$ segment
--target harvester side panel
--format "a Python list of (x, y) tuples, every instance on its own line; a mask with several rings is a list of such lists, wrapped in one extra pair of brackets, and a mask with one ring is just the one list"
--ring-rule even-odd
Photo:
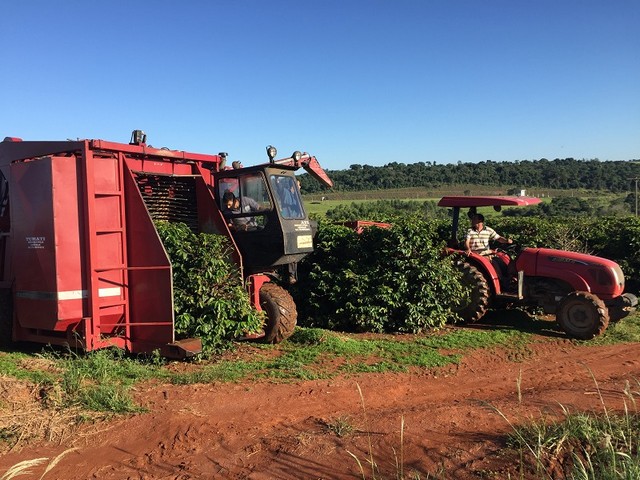
[[(85, 140), (74, 142), (0, 142), (0, 167), (6, 182), (0, 180), (0, 288), (13, 287), (14, 320), (14, 339), (61, 345), (81, 346), (88, 351), (113, 345), (135, 352), (150, 352), (156, 349), (175, 350), (177, 354), (191, 354), (198, 348), (194, 345), (175, 342), (172, 273), (170, 261), (153, 222), (159, 214), (171, 216), (171, 221), (187, 220), (194, 231), (221, 234), (233, 239), (211, 191), (213, 173), (219, 170), (223, 157), (152, 148), (146, 145), (113, 143), (97, 140)], [(234, 242), (234, 258), (241, 265), (240, 255)]]
[(242, 275), (244, 275), (244, 270), (243, 261), (237, 245), (233, 237), (230, 232), (225, 219), (215, 200), (213, 190), (205, 179), (209, 172), (198, 169), (204, 176), (196, 177), (196, 195), (198, 207), (198, 219), (201, 232), (205, 233), (226, 235), (233, 248), (231, 256), (238, 267)]
[(215, 201), (212, 189), (205, 183), (204, 179), (200, 177), (196, 177), (195, 181), (197, 205), (198, 220), (200, 231), (204, 233), (219, 234), (225, 235), (230, 237), (229, 231), (223, 216)]
[[(149, 352), (163, 345), (174, 341), (172, 274), (170, 261), (144, 202), (131, 170), (125, 168), (124, 183), (126, 196), (127, 244), (129, 259), (129, 299), (131, 323), (131, 349), (135, 352)], [(145, 324), (145, 326), (136, 326), (136, 324)]]
[[(14, 242), (12, 255), (15, 268), (15, 293), (14, 310), (22, 328), (55, 330), (57, 326), (59, 302), (67, 302), (73, 291), (82, 290), (79, 274), (75, 284), (71, 278), (72, 272), (65, 278), (66, 282), (65, 289), (57, 284), (56, 233), (66, 236), (62, 243), (62, 247), (75, 243), (67, 237), (78, 236), (77, 221), (59, 232), (56, 223), (58, 219), (53, 213), (64, 213), (54, 208), (54, 194), (61, 191), (54, 188), (52, 158), (48, 157), (30, 162), (11, 164), (11, 182), (10, 186)], [(67, 257), (63, 262), (67, 267), (73, 262)], [(74, 182), (75, 174), (69, 181)]]

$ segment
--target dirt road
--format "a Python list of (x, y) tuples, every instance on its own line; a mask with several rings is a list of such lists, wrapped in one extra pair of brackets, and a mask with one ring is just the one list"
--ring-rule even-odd
[[(54, 442), (30, 446), (0, 458), (0, 474), (19, 461), (41, 457), (51, 458), (73, 447), (44, 478), (73, 480), (100, 479), (179, 480), (196, 479), (374, 479), (368, 460), (372, 458), (379, 470), (378, 479), (415, 478), (412, 472), (419, 472), (421, 478), (442, 478), (462, 480), (485, 478), (506, 478), (502, 472), (512, 461), (503, 456), (504, 436), (511, 429), (509, 422), (516, 424), (532, 419), (562, 417), (562, 407), (573, 412), (590, 410), (622, 408), (626, 381), (635, 389), (640, 391), (640, 345), (630, 344), (605, 347), (579, 346), (561, 338), (534, 343), (524, 357), (515, 359), (501, 351), (475, 351), (455, 367), (435, 373), (416, 370), (407, 374), (371, 374), (331, 380), (278, 384), (268, 382), (179, 386), (146, 385), (137, 389), (136, 396), (149, 412), (82, 428), (59, 444)], [(39, 478), (44, 468), (32, 468), (33, 475), (19, 478)]]

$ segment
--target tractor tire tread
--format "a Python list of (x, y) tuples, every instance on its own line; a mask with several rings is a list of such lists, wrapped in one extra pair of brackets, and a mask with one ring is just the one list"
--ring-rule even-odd
[(489, 286), (483, 274), (474, 266), (466, 262), (460, 262), (456, 265), (462, 274), (462, 281), (471, 288), (471, 296), (469, 304), (456, 312), (462, 318), (465, 323), (474, 323), (478, 321), (487, 313), (490, 304), (491, 294)]
[(260, 301), (261, 307), (267, 315), (265, 330), (265, 336), (260, 340), (264, 343), (278, 344), (290, 336), (293, 332), (297, 323), (297, 312), (295, 303), (289, 293), (282, 287), (273, 283), (265, 283), (260, 290)]
[[(610, 319), (608, 310), (603, 301), (594, 294), (587, 292), (578, 291), (570, 293), (560, 303), (557, 310), (556, 319), (561, 328), (569, 337), (584, 340), (588, 340), (600, 335), (607, 329)], [(592, 310), (593, 316), (593, 324), (588, 328), (583, 328), (579, 329), (573, 325), (571, 319), (567, 317), (569, 313), (568, 308), (577, 302), (581, 303)]]

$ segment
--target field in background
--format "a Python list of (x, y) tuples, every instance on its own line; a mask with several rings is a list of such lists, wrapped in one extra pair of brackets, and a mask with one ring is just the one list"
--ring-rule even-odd
[[(417, 188), (387, 189), (353, 192), (328, 192), (320, 194), (303, 195), (304, 204), (308, 214), (325, 215), (327, 211), (343, 204), (374, 202), (380, 200), (399, 200), (423, 202), (428, 200), (437, 201), (442, 197), (448, 195), (506, 195), (512, 187), (506, 186), (502, 187), (475, 185), (457, 185), (438, 188)], [(525, 191), (526, 195), (539, 197), (545, 201), (549, 201), (553, 198), (563, 196), (578, 196), (584, 199), (592, 199), (597, 202), (610, 201), (618, 197), (624, 196), (627, 194), (613, 194), (606, 192), (599, 192), (579, 190), (532, 189)]]

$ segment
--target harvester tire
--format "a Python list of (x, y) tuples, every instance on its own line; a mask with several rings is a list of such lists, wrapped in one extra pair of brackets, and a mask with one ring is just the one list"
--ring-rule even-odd
[(13, 320), (12, 315), (12, 293), (10, 289), (0, 289), (0, 347), (6, 347), (11, 345), (12, 339)]
[(462, 284), (470, 288), (470, 296), (468, 304), (461, 306), (454, 310), (462, 319), (466, 323), (478, 322), (486, 313), (489, 307), (490, 301), (490, 290), (487, 281), (480, 271), (475, 267), (465, 262), (460, 262), (455, 265), (462, 274)]
[(583, 292), (579, 291), (568, 294), (560, 303), (556, 312), (556, 320), (563, 331), (571, 338), (586, 340), (593, 338), (603, 333), (606, 329), (609, 323), (609, 314), (604, 302), (595, 295), (588, 292)]
[(265, 327), (265, 335), (260, 339), (264, 343), (277, 344), (289, 337), (294, 331), (297, 321), (297, 312), (295, 304), (290, 294), (284, 288), (272, 283), (264, 283), (260, 290), (260, 304), (267, 317)]

